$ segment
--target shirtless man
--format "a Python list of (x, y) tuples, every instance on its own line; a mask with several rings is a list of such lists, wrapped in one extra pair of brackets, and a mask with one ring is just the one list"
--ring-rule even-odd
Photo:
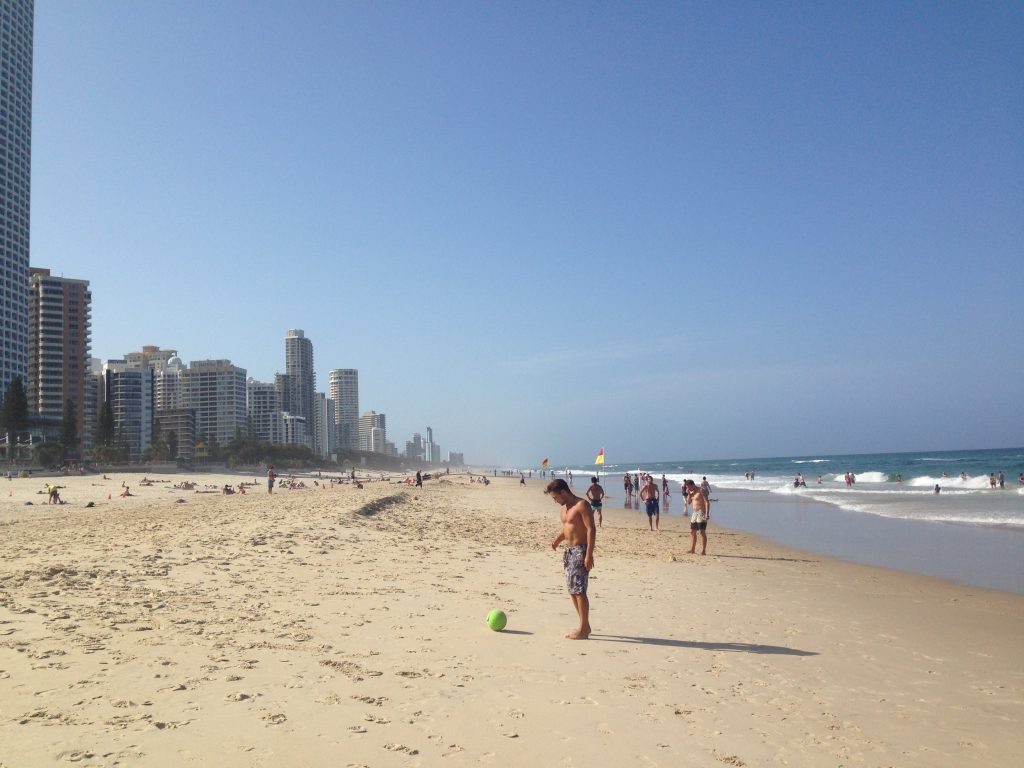
[(565, 543), (563, 562), (567, 588), (580, 620), (580, 627), (564, 635), (570, 639), (587, 639), (592, 631), (589, 622), (589, 602), (587, 592), (589, 573), (594, 566), (593, 554), (596, 540), (596, 531), (593, 512), (589, 503), (573, 494), (565, 480), (555, 479), (548, 484), (545, 491), (560, 507), (561, 531), (551, 544), (552, 549), (556, 551), (560, 543)]
[(706, 532), (707, 523), (710, 517), (710, 500), (702, 487), (698, 487), (692, 480), (687, 480), (687, 496), (694, 509), (691, 518), (691, 549), (688, 553), (695, 554), (696, 537), (699, 530), (702, 542), (701, 556), (706, 554), (707, 537)]
[(597, 477), (591, 477), (591, 484), (586, 493), (586, 497), (596, 515), (598, 527), (603, 527), (603, 517), (602, 513), (603, 501), (605, 494), (603, 488), (599, 483)]
[(645, 508), (648, 518), (649, 526), (651, 531), (656, 531), (660, 530), (660, 515), (659, 492), (652, 476), (648, 475), (646, 485), (640, 490), (640, 499), (645, 502)]

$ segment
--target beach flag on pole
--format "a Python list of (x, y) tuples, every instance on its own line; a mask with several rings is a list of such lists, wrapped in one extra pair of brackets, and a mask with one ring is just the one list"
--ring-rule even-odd
[(550, 459), (546, 458), (542, 461), (542, 467), (544, 468), (548, 468), (549, 466), (549, 460)]
[(601, 448), (599, 453), (595, 460), (595, 465), (604, 465), (604, 450), (605, 449)]

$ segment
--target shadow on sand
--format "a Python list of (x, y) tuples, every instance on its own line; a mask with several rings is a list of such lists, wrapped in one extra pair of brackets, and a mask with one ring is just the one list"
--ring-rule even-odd
[(810, 559), (766, 556), (749, 556), (712, 553), (715, 558), (728, 558), (773, 561), (807, 563), (817, 563), (821, 561)]
[(776, 655), (786, 655), (806, 657), (819, 655), (817, 653), (779, 646), (743, 643), (730, 643), (690, 641), (661, 638), (592, 634), (589, 640), (682, 648), (690, 648), (714, 651), (722, 651)]
[(499, 634), (506, 635), (533, 635), (533, 632), (518, 630), (502, 629)]

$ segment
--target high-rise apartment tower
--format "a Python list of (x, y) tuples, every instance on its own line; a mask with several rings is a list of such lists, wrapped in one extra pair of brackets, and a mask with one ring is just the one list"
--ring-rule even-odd
[(292, 329), (287, 331), (285, 339), (285, 356), (288, 393), (286, 400), (286, 410), (294, 415), (304, 417), (306, 425), (306, 439), (304, 443), (312, 448), (316, 445), (314, 400), (315, 396), (315, 381), (313, 347), (311, 340), (304, 336), (304, 331), (300, 329)]
[(20, 376), (24, 383), (28, 372), (28, 301), (32, 85), (34, 0), (0, 0), (0, 394), (14, 376)]
[(360, 450), (383, 453), (386, 440), (386, 418), (385, 414), (371, 410), (366, 412), (360, 417), (359, 428)]
[(30, 409), (37, 414), (54, 419), (62, 419), (66, 401), (73, 401), (77, 422), (77, 432), (84, 445), (91, 444), (91, 433), (95, 419), (92, 400), (86, 398), (86, 388), (89, 371), (91, 328), (90, 310), (91, 298), (88, 281), (53, 277), (48, 269), (31, 269), (29, 281), (29, 358), (27, 390)]
[(329, 371), (329, 382), (328, 397), (334, 401), (335, 425), (336, 433), (335, 450), (356, 450), (360, 449), (359, 432), (359, 390), (357, 369), (334, 369)]

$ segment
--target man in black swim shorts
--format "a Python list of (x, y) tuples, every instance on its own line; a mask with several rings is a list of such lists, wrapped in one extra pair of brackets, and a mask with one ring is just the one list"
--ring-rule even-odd
[(688, 497), (694, 509), (691, 518), (691, 548), (688, 553), (695, 554), (696, 540), (698, 531), (701, 537), (702, 543), (701, 556), (706, 554), (707, 539), (706, 530), (708, 521), (710, 517), (710, 507), (711, 503), (703, 487), (699, 487), (691, 480), (686, 480), (685, 489)]

